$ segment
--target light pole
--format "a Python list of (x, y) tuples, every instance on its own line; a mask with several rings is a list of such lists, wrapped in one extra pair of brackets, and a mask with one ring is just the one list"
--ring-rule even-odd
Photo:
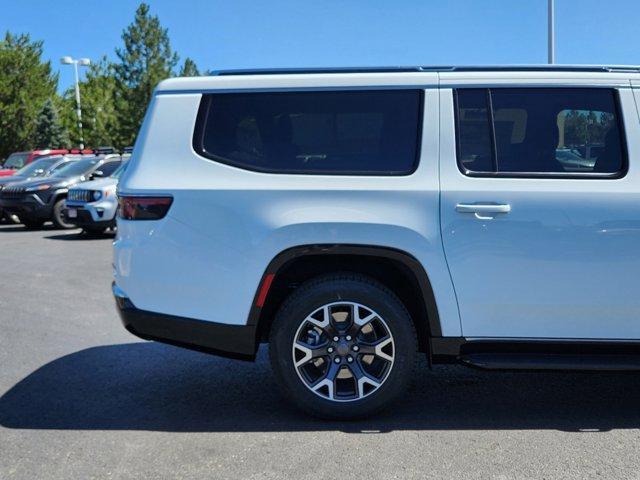
[(555, 19), (554, 4), (554, 0), (548, 0), (548, 64), (555, 64)]
[(78, 66), (85, 66), (85, 67), (90, 65), (90, 59), (86, 58), (74, 59), (69, 56), (65, 56), (61, 58), (61, 63), (64, 65), (74, 65), (75, 81), (75, 87), (76, 111), (78, 120), (78, 124), (80, 137), (80, 149), (84, 149), (84, 142), (82, 128), (81, 101), (80, 97), (79, 78)]

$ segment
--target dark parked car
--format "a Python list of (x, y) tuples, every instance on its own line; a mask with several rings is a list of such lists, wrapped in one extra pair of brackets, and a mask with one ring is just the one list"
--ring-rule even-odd
[[(56, 155), (44, 157), (26, 165), (20, 169), (12, 176), (8, 176), (0, 177), (0, 191), (7, 184), (16, 182), (29, 180), (48, 176), (69, 163), (77, 160), (81, 157), (76, 155), (71, 156), (67, 155)], [(4, 216), (4, 212), (0, 206), (0, 221)]]
[(52, 221), (57, 228), (73, 228), (73, 225), (66, 222), (62, 212), (68, 189), (75, 184), (91, 179), (110, 175), (121, 164), (121, 157), (117, 155), (92, 155), (78, 160), (62, 167), (45, 177), (9, 183), (0, 191), (0, 208), (4, 209), (7, 214), (19, 216), (21, 222), (28, 228), (39, 228), (47, 219)]

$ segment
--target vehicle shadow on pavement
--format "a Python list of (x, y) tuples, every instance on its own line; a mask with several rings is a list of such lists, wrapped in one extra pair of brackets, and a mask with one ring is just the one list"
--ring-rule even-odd
[(59, 358), (33, 372), (0, 397), (0, 426), (14, 429), (139, 430), (184, 432), (318, 431), (335, 430), (353, 433), (381, 433), (398, 430), (501, 429), (550, 429), (587, 432), (640, 427), (640, 385), (637, 374), (482, 372), (455, 366), (427, 370), (425, 361), (417, 370), (415, 384), (406, 397), (387, 411), (371, 419), (352, 422), (331, 422), (315, 419), (300, 413), (278, 396), (263, 347), (256, 364), (223, 359), (155, 343), (145, 342), (94, 347)]
[(50, 240), (77, 241), (75, 240), (96, 240), (113, 239), (116, 235), (112, 233), (96, 234), (85, 233), (80, 231), (72, 231), (72, 232), (60, 234), (46, 236), (43, 238)]
[(9, 233), (27, 233), (37, 231), (56, 231), (56, 228), (50, 224), (46, 224), (41, 227), (32, 229), (27, 228), (21, 224), (0, 224), (0, 234)]

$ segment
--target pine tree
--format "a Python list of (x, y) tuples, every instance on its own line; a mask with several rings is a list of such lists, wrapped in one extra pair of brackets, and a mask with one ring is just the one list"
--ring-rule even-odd
[[(109, 146), (117, 146), (119, 125), (116, 106), (116, 91), (115, 66), (104, 56), (98, 61), (91, 64), (84, 80), (80, 84), (83, 124), (83, 132), (84, 142), (88, 147)], [(63, 121), (71, 135), (73, 144), (78, 144), (80, 138), (75, 110), (76, 106), (74, 88), (70, 87), (64, 94), (63, 101)]]
[(38, 148), (42, 149), (49, 148), (65, 148), (69, 146), (69, 140), (68, 135), (60, 120), (57, 109), (51, 99), (47, 99), (44, 104), (39, 114), (36, 122), (34, 138), (34, 145)]
[(191, 58), (187, 57), (184, 62), (179, 74), (179, 76), (184, 77), (191, 77), (200, 76), (200, 73), (195, 62)]
[(52, 73), (50, 62), (42, 62), (43, 41), (31, 41), (29, 35), (25, 34), (16, 35), (6, 32), (4, 39), (0, 39), (0, 160), (15, 151), (33, 149), (36, 120), (45, 101), (55, 97), (58, 79), (57, 75)]
[(122, 37), (124, 44), (123, 48), (116, 49), (116, 54), (120, 61), (115, 67), (115, 76), (117, 84), (116, 100), (119, 124), (118, 145), (132, 145), (134, 141), (153, 91), (158, 82), (173, 75), (174, 69), (178, 63), (178, 55), (172, 50), (167, 29), (162, 28), (158, 17), (149, 13), (149, 4), (141, 3), (136, 11), (134, 21), (124, 30)]

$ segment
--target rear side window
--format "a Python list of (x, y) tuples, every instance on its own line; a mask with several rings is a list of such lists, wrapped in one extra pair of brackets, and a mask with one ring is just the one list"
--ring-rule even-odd
[(99, 167), (99, 169), (104, 177), (111, 176), (121, 164), (121, 163), (120, 159), (116, 161), (112, 161), (104, 163), (103, 165)]
[(18, 169), (23, 167), (30, 153), (19, 152), (21, 153), (14, 153), (9, 156), (4, 163), (3, 168), (10, 169)]
[(624, 150), (623, 131), (618, 113), (616, 93), (612, 89), (566, 88), (544, 88), (522, 89), (461, 89), (456, 91), (456, 104), (458, 159), (461, 170), (467, 174), (494, 174), (520, 176), (531, 174), (570, 176), (618, 176), (623, 173), (626, 163)]
[(274, 173), (338, 174), (343, 175), (406, 175), (412, 173), (417, 165), (421, 118), (422, 92), (417, 90), (355, 91), (240, 93), (209, 94), (204, 96), (200, 110), (194, 138), (194, 149), (207, 158), (246, 169)]

